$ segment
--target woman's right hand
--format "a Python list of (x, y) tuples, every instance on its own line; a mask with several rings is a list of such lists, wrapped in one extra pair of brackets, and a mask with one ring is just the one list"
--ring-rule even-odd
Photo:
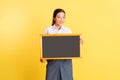
[(41, 63), (45, 63), (47, 60), (46, 59), (42, 59), (41, 57), (40, 61)]

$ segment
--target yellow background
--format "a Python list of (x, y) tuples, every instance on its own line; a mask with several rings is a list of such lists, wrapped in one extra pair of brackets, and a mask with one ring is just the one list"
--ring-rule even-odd
[(47, 63), (43, 64), (39, 62), (40, 54), (39, 34), (44, 32), (44, 29), (51, 25), (52, 19), (53, 10), (57, 8), (63, 8), (66, 12), (66, 21), (64, 25), (69, 26), (73, 32), (74, 33), (82, 33), (82, 37), (84, 41), (84, 45), (82, 46), (81, 47), (81, 58), (79, 59), (73, 59), (73, 68), (74, 80), (120, 80), (120, 25), (120, 0), (0, 0), (0, 80), (44, 80), (45, 78), (46, 64)]

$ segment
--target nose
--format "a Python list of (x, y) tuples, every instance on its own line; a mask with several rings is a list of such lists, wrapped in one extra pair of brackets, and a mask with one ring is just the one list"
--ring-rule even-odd
[(61, 18), (60, 21), (63, 21), (64, 19), (65, 18)]

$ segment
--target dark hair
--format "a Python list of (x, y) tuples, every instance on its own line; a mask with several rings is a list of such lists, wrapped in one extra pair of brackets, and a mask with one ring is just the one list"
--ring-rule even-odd
[(62, 12), (65, 14), (65, 11), (62, 9), (58, 8), (54, 10), (52, 23), (53, 26), (55, 22), (54, 19), (56, 17), (57, 13)]

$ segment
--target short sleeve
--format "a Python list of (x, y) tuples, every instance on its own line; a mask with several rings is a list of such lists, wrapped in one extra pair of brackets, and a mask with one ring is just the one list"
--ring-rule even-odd
[(71, 29), (70, 28), (68, 31), (71, 35), (72, 33)]
[(47, 28), (44, 32), (44, 34), (48, 34), (48, 30)]
[(66, 33), (71, 34), (72, 34), (71, 28), (70, 30), (67, 26), (65, 29)]

